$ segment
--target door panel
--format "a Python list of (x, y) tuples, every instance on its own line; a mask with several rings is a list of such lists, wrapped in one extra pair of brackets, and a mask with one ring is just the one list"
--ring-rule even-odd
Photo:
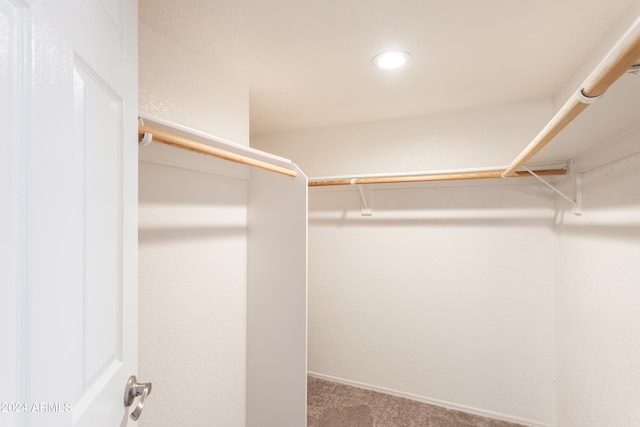
[[(122, 255), (121, 226), (122, 214), (121, 155), (123, 142), (121, 126), (122, 101), (87, 65), (76, 60), (74, 75), (76, 119), (76, 137), (81, 139), (77, 144), (84, 159), (83, 182), (83, 197), (84, 269), (83, 287), (84, 301), (84, 385), (93, 382), (114, 364), (122, 361), (122, 276), (121, 265)], [(105, 262), (106, 258), (113, 262)]]
[(84, 327), (82, 337), (82, 393), (78, 401), (78, 408), (84, 408), (86, 399), (92, 400), (92, 393), (94, 385), (107, 383), (122, 363), (123, 334), (122, 273), (122, 207), (123, 203), (122, 172), (122, 150), (124, 145), (122, 130), (122, 100), (87, 63), (76, 57), (74, 61), (75, 140), (76, 158), (81, 160), (75, 177), (82, 184), (78, 196), (83, 202), (80, 208), (82, 218), (79, 222), (82, 241), (82, 321)]
[[(0, 188), (3, 199), (13, 203), (5, 212), (13, 238), (0, 244), (0, 251), (15, 254), (5, 260), (10, 285), (8, 302), (17, 308), (3, 313), (15, 352), (6, 356), (13, 376), (5, 394), (24, 405), (22, 413), (0, 414), (0, 426), (127, 426), (129, 409), (123, 406), (124, 387), (129, 376), (137, 373), (137, 2), (120, 0), (0, 0), (0, 110), (12, 137), (1, 147), (11, 165), (0, 173), (0, 178), (9, 178)], [(4, 386), (4, 370), (0, 382)]]

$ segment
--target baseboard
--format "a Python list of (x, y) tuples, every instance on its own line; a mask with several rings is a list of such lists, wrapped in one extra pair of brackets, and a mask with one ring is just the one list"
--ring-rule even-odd
[(308, 375), (316, 378), (335, 382), (364, 389), (383, 393), (445, 408), (459, 411), (471, 414), (500, 420), (515, 423), (521, 424), (528, 427), (556, 427), (555, 425), (537, 421), (516, 417), (476, 408), (431, 398), (423, 396), (372, 385), (310, 371), (308, 371)]

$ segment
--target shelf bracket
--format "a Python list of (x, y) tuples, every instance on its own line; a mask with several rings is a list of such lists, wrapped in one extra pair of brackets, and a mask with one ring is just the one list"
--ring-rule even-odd
[(575, 199), (571, 198), (558, 189), (553, 185), (546, 181), (534, 172), (525, 166), (521, 167), (538, 180), (570, 203), (572, 207), (572, 213), (577, 216), (582, 215), (582, 175), (575, 173), (575, 167), (574, 162), (572, 159), (568, 164), (568, 169), (569, 175), (574, 181), (575, 195)]
[[(358, 184), (357, 187), (359, 191), (361, 199), (361, 216), (371, 216), (373, 215), (372, 210), (367, 200), (366, 196), (362, 187), (362, 185)], [(355, 183), (356, 178), (350, 180), (351, 185), (353, 186), (357, 185)]]
[(575, 187), (576, 194), (575, 197), (576, 198), (575, 203), (571, 212), (575, 215), (582, 215), (583, 186), (582, 185), (582, 173), (574, 173)]

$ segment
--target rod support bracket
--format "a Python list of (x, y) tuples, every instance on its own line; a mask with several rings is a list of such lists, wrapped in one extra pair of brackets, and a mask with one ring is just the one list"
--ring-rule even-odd
[[(522, 166), (522, 168), (543, 184), (570, 203), (572, 207), (572, 213), (575, 215), (582, 215), (582, 210), (581, 175), (574, 172), (574, 161), (570, 160), (568, 166), (568, 170), (570, 175), (575, 179), (575, 187), (576, 191), (575, 200), (569, 197), (553, 185), (545, 180), (530, 169), (526, 166)], [(580, 185), (578, 186), (578, 175), (580, 178)], [(578, 187), (581, 189), (578, 191)]]
[(603, 95), (595, 96), (591, 97), (584, 94), (584, 89), (580, 88), (577, 92), (578, 101), (584, 104), (591, 104), (599, 100)]
[(575, 161), (571, 160), (568, 166), (569, 172), (574, 181), (575, 195), (575, 201), (572, 207), (572, 213), (577, 216), (581, 216), (583, 212), (583, 208), (582, 203), (583, 197), (582, 174), (575, 171)]
[(357, 185), (358, 190), (360, 194), (361, 200), (361, 216), (372, 216), (373, 214), (372, 209), (368, 202), (364, 191), (361, 184), (356, 184), (356, 178), (354, 178), (350, 180), (350, 184), (353, 186)]
[(140, 146), (147, 146), (151, 144), (153, 140), (153, 134), (152, 134), (148, 132), (144, 132), (144, 133), (141, 138), (139, 135), (139, 141), (138, 141)]

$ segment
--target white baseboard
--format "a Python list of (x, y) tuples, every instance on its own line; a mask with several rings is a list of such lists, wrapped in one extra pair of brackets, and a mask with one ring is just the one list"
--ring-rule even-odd
[(316, 378), (335, 382), (364, 389), (383, 393), (445, 408), (459, 411), (471, 414), (509, 422), (521, 424), (528, 427), (556, 427), (555, 425), (537, 421), (516, 417), (481, 409), (444, 401), (410, 393), (408, 393), (354, 381), (310, 371), (308, 371), (308, 375)]

